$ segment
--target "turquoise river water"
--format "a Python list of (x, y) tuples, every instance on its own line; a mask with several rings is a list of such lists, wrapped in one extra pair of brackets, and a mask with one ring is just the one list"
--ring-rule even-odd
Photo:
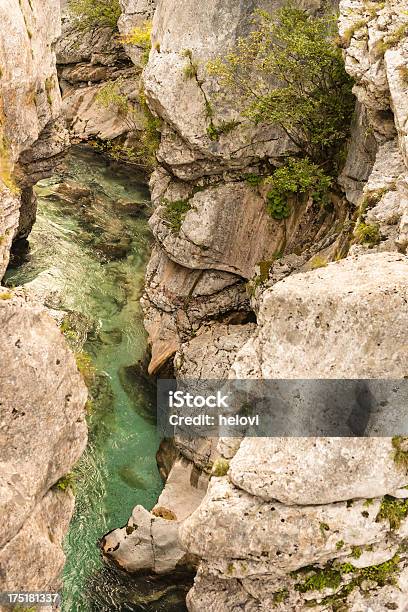
[(65, 332), (74, 349), (80, 338), (87, 337), (84, 349), (91, 357), (97, 373), (92, 389), (93, 405), (89, 417), (89, 445), (75, 469), (76, 511), (65, 544), (67, 559), (64, 575), (63, 612), (80, 612), (108, 610), (184, 611), (185, 586), (150, 576), (132, 578), (104, 564), (97, 543), (105, 533), (126, 523), (135, 504), (153, 507), (162, 485), (156, 465), (155, 454), (158, 443), (155, 426), (153, 400), (137, 369), (131, 367), (144, 357), (146, 342), (139, 300), (150, 242), (145, 210), (149, 195), (141, 177), (134, 177), (134, 171), (111, 166), (91, 151), (76, 147), (71, 151), (60, 173), (36, 186), (39, 204), (37, 220), (29, 239), (14, 255), (6, 279), (8, 285), (27, 284), (46, 296), (47, 305), (70, 312), (64, 324)]

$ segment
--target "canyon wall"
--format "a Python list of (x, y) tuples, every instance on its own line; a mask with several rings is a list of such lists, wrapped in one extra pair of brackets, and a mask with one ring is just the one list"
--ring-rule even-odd
[(85, 27), (81, 18), (74, 14), (67, 3), (63, 4), (62, 25), (62, 34), (56, 48), (59, 80), (62, 93), (64, 115), (73, 142), (91, 142), (100, 150), (115, 158), (119, 157), (125, 161), (132, 162), (127, 153), (138, 143), (143, 125), (143, 113), (140, 105), (141, 77), (144, 53), (143, 48), (135, 44), (125, 44), (135, 28), (143, 28), (151, 19), (154, 11), (155, 1), (137, 2), (128, 0), (122, 2), (123, 12), (117, 25)]
[(17, 238), (27, 236), (35, 219), (35, 197), (31, 188), (37, 181), (50, 174), (58, 158), (68, 145), (67, 133), (61, 117), (61, 101), (55, 63), (55, 46), (60, 33), (60, 21), (59, 8), (50, 1), (31, 3), (27, 1), (0, 2), (2, 29), (0, 43), (0, 85), (1, 89), (0, 112), (0, 187), (3, 204), (0, 213), (0, 277), (2, 278), (8, 263), (11, 243)]
[[(73, 511), (74, 501), (66, 476), (85, 448), (87, 437), (85, 417), (86, 388), (77, 369), (74, 358), (56, 324), (42, 306), (35, 302), (25, 290), (11, 290), (0, 287), (0, 337), (2, 349), (0, 377), (0, 502), (3, 525), (0, 546), (0, 591), (54, 591), (60, 588), (60, 574), (65, 560), (62, 545)], [(61, 100), (56, 69), (55, 46), (60, 33), (60, 6), (52, 0), (0, 0), (0, 281), (3, 277), (9, 260), (12, 241), (28, 235), (35, 220), (36, 202), (32, 187), (39, 180), (50, 175), (68, 145), (68, 135), (61, 114)]]
[[(194, 8), (185, 0), (159, 0), (153, 23), (152, 48), (143, 79), (149, 107), (163, 121), (157, 168), (150, 181), (155, 209), (150, 223), (156, 242), (147, 272), (143, 307), (152, 350), (151, 373), (169, 372), (169, 367), (181, 378), (403, 378), (407, 376), (408, 265), (407, 250), (407, 92), (406, 83), (407, 23), (405, 2), (368, 3), (357, 0), (340, 1), (339, 45), (344, 49), (346, 69), (355, 80), (356, 107), (347, 157), (334, 193), (330, 211), (318, 216), (309, 200), (300, 201), (288, 221), (275, 221), (266, 214), (264, 196), (244, 179), (249, 174), (257, 174), (263, 162), (277, 167), (293, 146), (278, 128), (253, 127), (237, 114), (227, 95), (206, 72), (207, 60), (224, 55), (250, 28), (250, 18), (255, 8), (271, 8), (269, 3), (212, 0)], [(126, 528), (111, 532), (103, 544), (106, 556), (130, 572), (149, 567), (161, 574), (181, 565), (199, 565), (195, 584), (187, 599), (189, 610), (308, 610), (405, 610), (408, 597), (407, 521), (407, 443), (405, 438), (324, 438), (222, 439), (218, 442), (176, 439), (176, 459), (161, 498), (151, 514), (137, 506)], [(369, 228), (377, 238), (369, 244), (356, 240), (356, 231)], [(302, 2), (306, 9), (319, 10), (320, 2)], [(326, 262), (313, 271), (316, 255)], [(226, 131), (221, 127), (232, 120), (234, 128)]]

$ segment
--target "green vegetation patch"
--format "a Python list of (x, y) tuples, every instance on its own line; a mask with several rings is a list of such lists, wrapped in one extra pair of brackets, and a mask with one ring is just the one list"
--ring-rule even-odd
[(401, 523), (408, 515), (408, 499), (399, 499), (386, 495), (382, 500), (379, 512), (376, 518), (377, 521), (388, 520), (390, 529), (397, 529), (400, 527)]
[(91, 30), (103, 27), (107, 27), (116, 28), (118, 20), (121, 14), (121, 9), (119, 0), (69, 0), (69, 7), (70, 11), (76, 18), (78, 28), (84, 30)]
[(278, 591), (274, 593), (272, 598), (274, 603), (277, 604), (282, 603), (287, 600), (289, 596), (289, 592), (287, 588), (283, 588)]
[(119, 78), (114, 81), (108, 81), (99, 91), (96, 97), (97, 104), (114, 112), (124, 121), (130, 132), (134, 134), (135, 143), (132, 147), (126, 146), (118, 142), (94, 142), (94, 147), (117, 161), (124, 161), (139, 165), (151, 172), (157, 163), (156, 153), (160, 144), (160, 138), (161, 120), (152, 113), (149, 107), (144, 92), (140, 93), (136, 104), (122, 91), (123, 79)]
[(269, 214), (275, 219), (279, 220), (289, 217), (292, 211), (289, 199), (298, 196), (309, 194), (313, 199), (313, 201), (321, 205), (325, 204), (328, 200), (328, 195), (329, 189), (333, 182), (331, 177), (327, 176), (322, 169), (307, 158), (298, 159), (289, 156), (283, 166), (279, 168), (269, 177), (263, 182), (271, 188), (267, 194), (267, 209)]
[(177, 233), (180, 231), (182, 224), (187, 213), (190, 209), (191, 205), (190, 201), (186, 199), (184, 200), (170, 201), (165, 199), (161, 202), (164, 208), (163, 213), (163, 217), (169, 224), (172, 230)]
[(57, 481), (58, 482), (54, 485), (56, 489), (58, 489), (64, 491), (70, 490), (74, 492), (75, 492), (75, 488), (76, 478), (75, 474), (73, 472), (69, 472)]
[(151, 39), (152, 27), (152, 21), (146, 20), (141, 26), (133, 28), (130, 33), (122, 38), (122, 42), (125, 44), (139, 47), (143, 51), (142, 56), (142, 64), (145, 65), (148, 63), (150, 53), (152, 45)]
[(297, 592), (306, 593), (310, 591), (321, 591), (327, 588), (334, 589), (334, 590), (338, 589), (341, 584), (342, 580), (340, 571), (331, 567), (327, 568), (314, 570), (314, 573), (306, 578), (303, 582), (296, 583), (294, 587)]
[[(339, 565), (335, 565), (335, 562), (329, 563), (325, 568), (309, 567), (299, 570), (291, 575), (297, 576), (300, 574), (313, 572), (313, 575), (308, 575), (304, 581), (296, 584), (294, 588), (299, 592), (304, 593), (315, 591), (322, 591), (327, 588), (335, 590), (337, 592), (318, 600), (309, 600), (307, 605), (311, 607), (321, 605), (333, 606), (332, 610), (338, 610), (340, 605), (344, 604), (349, 594), (356, 588), (361, 586), (363, 582), (369, 581), (380, 587), (396, 584), (399, 570), (400, 557), (396, 554), (393, 558), (381, 564), (362, 568), (355, 568), (351, 563), (346, 563)], [(346, 582), (344, 582), (343, 576), (346, 576)]]
[[(207, 69), (229, 93), (239, 113), (255, 124), (280, 126), (300, 152), (317, 164), (325, 164), (333, 160), (339, 149), (350, 133), (350, 124), (355, 102), (352, 92), (352, 79), (346, 74), (341, 50), (336, 46), (337, 28), (336, 15), (327, 13), (316, 17), (290, 3), (271, 13), (259, 9), (254, 15), (252, 32), (244, 38), (239, 39), (234, 50), (208, 64)], [(272, 87), (271, 82), (279, 83), (279, 87)]]
[(95, 381), (96, 369), (89, 354), (85, 352), (80, 352), (75, 355), (77, 367), (82, 376), (87, 387), (90, 388)]
[(362, 244), (366, 244), (372, 246), (379, 244), (381, 240), (381, 236), (379, 226), (376, 224), (368, 224), (361, 220), (356, 226), (354, 230), (354, 234), (358, 242)]
[(401, 436), (396, 436), (392, 438), (392, 445), (394, 449), (394, 462), (408, 471), (408, 450), (404, 450), (402, 447), (403, 442), (408, 446), (408, 438)]
[(213, 465), (211, 474), (216, 477), (221, 477), (226, 475), (229, 469), (229, 461), (225, 459), (220, 457), (221, 458), (216, 459)]

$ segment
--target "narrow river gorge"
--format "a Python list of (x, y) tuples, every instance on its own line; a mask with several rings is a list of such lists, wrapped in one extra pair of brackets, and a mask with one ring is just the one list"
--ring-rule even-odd
[(39, 202), (37, 220), (27, 243), (19, 244), (6, 276), (6, 284), (27, 286), (44, 300), (48, 307), (68, 312), (61, 327), (75, 352), (85, 339), (83, 349), (91, 358), (96, 371), (88, 417), (89, 441), (87, 450), (75, 468), (76, 509), (65, 544), (67, 559), (64, 575), (64, 610), (72, 612), (107, 609), (171, 610), (171, 599), (180, 602), (172, 585), (147, 579), (140, 580), (125, 608), (123, 602), (130, 597), (126, 586), (131, 580), (103, 565), (98, 544), (103, 535), (119, 525), (125, 524), (135, 504), (153, 507), (162, 486), (155, 459), (158, 443), (155, 427), (155, 411), (148, 388), (133, 366), (145, 356), (146, 340), (139, 300), (150, 243), (147, 221), (149, 193), (142, 176), (138, 177), (134, 170), (109, 164), (90, 149), (74, 147), (68, 155), (60, 173), (36, 186)]
[[(316, 612), (408, 612), (408, 439), (405, 396), (399, 392), (408, 376), (408, 0), (294, 0), (207, 0), (0, 0), (0, 609), (34, 610), (61, 597), (61, 612), (305, 612), (312, 607)], [(229, 398), (227, 416), (259, 416), (259, 429), (214, 432), (187, 428), (196, 409), (206, 417), (208, 381), (224, 395), (226, 381), (241, 392)], [(184, 396), (185, 427), (164, 431), (168, 407), (178, 410), (169, 393), (156, 394), (168, 376), (181, 392), (185, 381), (194, 383), (194, 400)]]

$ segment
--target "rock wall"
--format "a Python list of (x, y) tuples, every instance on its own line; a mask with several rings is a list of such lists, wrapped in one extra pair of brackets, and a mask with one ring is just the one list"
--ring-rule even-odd
[(84, 450), (88, 438), (84, 407), (87, 397), (87, 390), (76, 367), (75, 360), (56, 324), (45, 310), (33, 302), (22, 290), (12, 293), (0, 288), (0, 338), (2, 349), (2, 365), (0, 375), (0, 503), (3, 526), (0, 544), (0, 587), (3, 591), (55, 591), (60, 587), (59, 577), (65, 558), (62, 548), (62, 541), (67, 531), (74, 507), (74, 497), (61, 479), (69, 472)]
[[(221, 440), (217, 449), (230, 462), (227, 476), (212, 479), (206, 496), (199, 507), (181, 526), (179, 537), (184, 548), (202, 559), (194, 587), (188, 596), (189, 609), (195, 612), (207, 608), (215, 611), (232, 610), (241, 605), (249, 609), (306, 610), (311, 603), (318, 610), (366, 610), (405, 609), (408, 593), (405, 541), (408, 526), (406, 485), (408, 478), (406, 464), (396, 462), (396, 442), (388, 438), (246, 438), (232, 449)], [(392, 253), (371, 253), (348, 258), (316, 271), (291, 276), (277, 283), (261, 296), (257, 330), (238, 353), (229, 375), (239, 379), (308, 378), (404, 378), (407, 374), (407, 347), (406, 342), (408, 257)], [(394, 524), (389, 510), (392, 504), (401, 511), (401, 521)], [(376, 395), (375, 382), (370, 389)]]
[(77, 141), (99, 140), (109, 143), (120, 143), (122, 149), (131, 148), (137, 138), (137, 131), (142, 129), (142, 120), (135, 115), (131, 117), (120, 111), (114, 104), (106, 106), (100, 103), (97, 96), (107, 85), (112, 84), (120, 95), (125, 96), (137, 109), (141, 85), (140, 81), (143, 51), (135, 45), (126, 45), (124, 41), (134, 28), (141, 26), (152, 18), (155, 2), (133, 1), (122, 1), (123, 12), (116, 27), (99, 27), (84, 30), (76, 17), (71, 14), (68, 3), (64, 6), (62, 24), (62, 35), (57, 45), (57, 56), (59, 80), (63, 96), (63, 109), (72, 138)]
[[(297, 253), (291, 263), (291, 267), (300, 268), (318, 252), (336, 253), (338, 229), (347, 215), (345, 201), (333, 194), (331, 211), (317, 215), (310, 200), (299, 201), (293, 214), (286, 222), (273, 220), (265, 210), (265, 193), (249, 185), (245, 178), (249, 173), (259, 174), (263, 163), (278, 165), (284, 155), (293, 150), (293, 145), (279, 128), (253, 125), (239, 116), (225, 94), (208, 74), (206, 67), (208, 60), (225, 55), (238, 39), (249, 31), (254, 10), (269, 8), (269, 2), (220, 2), (213, 0), (198, 8), (183, 0), (159, 3), (154, 17), (151, 55), (143, 76), (145, 91), (150, 107), (163, 121), (161, 144), (158, 153), (159, 166), (150, 180), (155, 210), (150, 223), (156, 242), (155, 250), (148, 270), (143, 304), (152, 350), (150, 373), (159, 372), (185, 341), (206, 330), (211, 321), (242, 323), (254, 317), (245, 283), (256, 274), (258, 264), (271, 262), (277, 254)], [(236, 122), (234, 129), (214, 135), (210, 129), (232, 121)], [(185, 76), (190, 61), (198, 68), (193, 79)], [(313, 11), (320, 6), (318, 2), (305, 2), (304, 6)]]
[(32, 187), (37, 181), (50, 174), (59, 156), (67, 147), (67, 133), (61, 118), (61, 101), (55, 64), (55, 45), (60, 33), (60, 20), (59, 7), (50, 0), (42, 2), (12, 1), (1, 0), (0, 5), (0, 20), (2, 25), (0, 33), (0, 261), (0, 278), (2, 278), (9, 260), (9, 252), (12, 240), (28, 235), (35, 217), (36, 205)]
[[(59, 577), (65, 560), (62, 545), (73, 512), (74, 498), (63, 477), (69, 472), (85, 448), (87, 437), (84, 406), (87, 398), (87, 392), (74, 360), (56, 324), (46, 311), (21, 290), (11, 291), (0, 287), (0, 336), (1, 348), (0, 389), (0, 502), (2, 522), (2, 533), (0, 541), (0, 591), (57, 591), (60, 587)], [(58, 3), (51, 0), (0, 0), (0, 282), (7, 267), (12, 240), (27, 236), (35, 220), (36, 202), (32, 187), (39, 179), (49, 176), (68, 145), (68, 135), (61, 117), (61, 99), (58, 83), (54, 48), (60, 33), (60, 15)]]

